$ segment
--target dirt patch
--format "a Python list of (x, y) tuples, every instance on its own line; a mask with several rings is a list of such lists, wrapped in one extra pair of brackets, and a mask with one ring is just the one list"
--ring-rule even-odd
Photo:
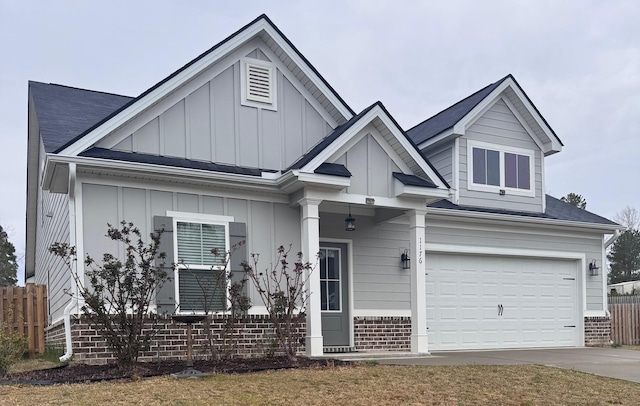
[[(140, 378), (166, 375), (177, 373), (186, 369), (186, 361), (160, 361), (139, 363), (130, 368), (123, 368), (115, 364), (98, 365), (74, 364), (59, 366), (54, 368), (12, 373), (4, 378), (0, 377), (0, 384), (19, 384), (46, 385), (62, 383), (74, 383), (104, 381), (121, 379), (130, 380), (136, 380)], [(303, 368), (320, 368), (349, 364), (338, 360), (314, 359), (299, 357), (295, 363), (284, 357), (270, 357), (266, 358), (232, 359), (216, 361), (194, 360), (194, 368), (202, 372), (211, 373), (244, 373), (280, 369)]]

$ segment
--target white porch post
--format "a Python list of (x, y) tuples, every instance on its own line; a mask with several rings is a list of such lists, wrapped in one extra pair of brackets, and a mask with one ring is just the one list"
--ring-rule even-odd
[(426, 211), (422, 210), (413, 210), (409, 212), (410, 220), (410, 247), (411, 269), (411, 322), (412, 326), (411, 337), (411, 352), (418, 354), (428, 354), (428, 341), (426, 319), (425, 254), (425, 219)]
[[(311, 273), (307, 281), (307, 288), (310, 294), (306, 309), (306, 354), (309, 356), (323, 356), (323, 342), (321, 318), (320, 279), (320, 274), (318, 269), (314, 269)], [(319, 224), (319, 205), (321, 200), (317, 199), (303, 198), (298, 201), (302, 208), (301, 217), (301, 225), (302, 251), (310, 263), (314, 264), (316, 256), (320, 249)]]

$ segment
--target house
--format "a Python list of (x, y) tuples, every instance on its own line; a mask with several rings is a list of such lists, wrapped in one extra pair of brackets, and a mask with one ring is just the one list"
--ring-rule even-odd
[[(309, 257), (320, 252), (326, 260), (309, 278), (311, 297), (307, 308), (305, 351), (314, 357), (326, 351), (401, 350), (419, 354), (442, 350), (580, 346), (609, 340), (590, 332), (608, 327), (606, 276), (589, 269), (589, 264), (604, 264), (608, 236), (620, 228), (617, 224), (545, 194), (545, 157), (562, 151), (563, 143), (510, 74), (405, 132), (380, 101), (357, 113), (264, 14), (135, 98), (53, 84), (29, 82), (29, 105), (26, 278), (49, 287), (50, 336), (70, 335), (69, 319), (80, 313), (77, 302), (69, 294), (77, 288), (60, 260), (46, 252), (51, 243), (62, 240), (77, 247), (79, 255), (99, 256), (110, 248), (103, 237), (107, 223), (132, 220), (145, 234), (164, 226), (163, 242), (170, 262), (182, 261), (195, 270), (217, 266), (202, 257), (212, 246), (227, 250), (234, 242), (247, 241), (232, 259), (232, 269), (250, 253), (259, 253), (263, 265), (273, 262), (277, 245), (289, 244)], [(179, 267), (172, 282), (159, 291), (155, 306), (162, 313), (199, 311), (192, 297), (193, 277)], [(250, 287), (251, 316), (266, 313), (256, 292)], [(356, 230), (345, 230), (345, 217), (356, 219)]]
[(629, 281), (627, 282), (623, 282), (612, 284), (607, 285), (607, 290), (609, 295), (615, 295), (636, 294), (636, 292), (640, 291), (640, 281)]

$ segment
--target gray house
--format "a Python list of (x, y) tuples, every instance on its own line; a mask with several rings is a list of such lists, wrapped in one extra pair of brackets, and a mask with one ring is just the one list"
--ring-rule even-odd
[[(214, 247), (226, 250), (236, 241), (246, 240), (246, 249), (234, 254), (231, 267), (256, 252), (265, 267), (275, 259), (275, 247), (288, 244), (307, 255), (322, 252), (324, 260), (310, 276), (311, 299), (307, 309), (306, 353), (316, 356), (332, 350), (407, 350), (417, 354), (438, 350), (579, 346), (605, 341), (609, 322), (603, 265), (609, 235), (621, 228), (617, 224), (545, 194), (545, 157), (562, 151), (562, 142), (510, 74), (405, 132), (379, 101), (357, 114), (264, 14), (135, 98), (51, 84), (29, 82), (29, 123), (26, 278), (49, 286), (49, 322), (53, 329), (79, 312), (78, 303), (68, 294), (77, 288), (62, 263), (46, 251), (51, 242), (64, 241), (76, 246), (80, 255), (99, 256), (110, 248), (103, 237), (107, 223), (132, 220), (146, 234), (163, 225), (170, 260), (185, 262), (194, 271), (220, 265), (202, 255)], [(191, 274), (178, 266), (174, 280), (159, 292), (155, 305), (158, 312), (195, 312)], [(251, 315), (266, 313), (258, 295), (250, 287)], [(345, 225), (345, 218), (355, 219), (355, 228)]]

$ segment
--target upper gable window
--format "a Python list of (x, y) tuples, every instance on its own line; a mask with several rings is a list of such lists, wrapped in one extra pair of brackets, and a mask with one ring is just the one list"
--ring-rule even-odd
[(241, 90), (242, 94), (241, 101), (242, 105), (273, 110), (277, 110), (276, 85), (276, 77), (274, 65), (269, 62), (255, 59), (246, 58), (241, 61)]
[(501, 146), (483, 143), (468, 141), (469, 182), (467, 187), (471, 190), (498, 192), (502, 190), (511, 194), (529, 196), (535, 196), (534, 183), (534, 151)]

